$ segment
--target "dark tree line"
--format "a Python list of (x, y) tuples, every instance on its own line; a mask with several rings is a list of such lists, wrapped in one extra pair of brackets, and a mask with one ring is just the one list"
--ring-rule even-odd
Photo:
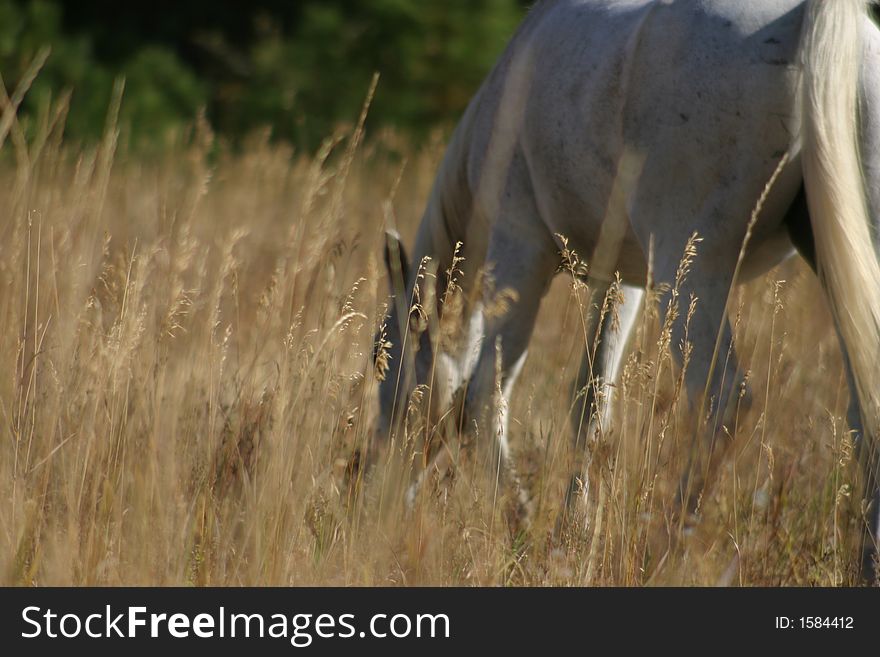
[(10, 93), (42, 46), (51, 46), (51, 54), (23, 106), (23, 122), (32, 124), (65, 90), (73, 91), (66, 133), (75, 140), (91, 140), (101, 133), (115, 78), (125, 76), (126, 87), (121, 116), (133, 143), (155, 147), (204, 108), (214, 129), (234, 141), (262, 126), (271, 126), (275, 137), (312, 149), (340, 123), (355, 120), (374, 71), (381, 73), (381, 83), (370, 114), (371, 125), (389, 125), (419, 137), (433, 126), (455, 120), (525, 13), (523, 0), (154, 0), (150, 2), (121, 2), (117, 0), (0, 0), (0, 73)]

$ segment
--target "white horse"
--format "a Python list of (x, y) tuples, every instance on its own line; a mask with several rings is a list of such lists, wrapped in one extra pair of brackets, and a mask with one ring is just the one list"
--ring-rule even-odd
[[(505, 414), (488, 413), (499, 392), (507, 397), (525, 357), (541, 299), (560, 266), (561, 236), (589, 262), (594, 301), (602, 299), (615, 271), (627, 285), (644, 286), (650, 262), (654, 281), (672, 283), (687, 242), (696, 232), (702, 240), (680, 298), (697, 297), (699, 309), (686, 330), (693, 349), (685, 381), (690, 404), (701, 405), (708, 390), (711, 407), (725, 415), (739, 385), (735, 358), (716, 357), (731, 352), (731, 329), (725, 315), (731, 286), (772, 269), (797, 248), (819, 274), (835, 318), (852, 393), (848, 420), (860, 440), (870, 502), (863, 561), (865, 577), (875, 579), (880, 509), (877, 450), (878, 390), (875, 379), (880, 353), (880, 272), (874, 240), (880, 227), (880, 32), (870, 19), (867, 0), (543, 0), (532, 11), (464, 114), (441, 166), (409, 261), (397, 237), (389, 236), (387, 257), (395, 294), (385, 333), (391, 367), (380, 387), (379, 433), (396, 432), (414, 386), (454, 375), (436, 375), (449, 361), (434, 357), (430, 331), (417, 331), (408, 307), (414, 298), (441, 297), (457, 243), (464, 243), (464, 284), (482, 264), (492, 269), (484, 306), (495, 290), (512, 289), (516, 294), (507, 311), (476, 316), (477, 357), (463, 359), (457, 377), (468, 382), (463, 411), (470, 426), (494, 429), (506, 461)], [(577, 387), (592, 393), (594, 380), (612, 381), (619, 367), (619, 348), (636, 313), (638, 294), (628, 294), (620, 336), (600, 335), (596, 362), (585, 357)], [(581, 443), (593, 399), (588, 393), (574, 409), (575, 436)], [(674, 345), (684, 337), (686, 312), (674, 322)], [(438, 276), (419, 276), (418, 264), (430, 258)], [(753, 212), (763, 193), (766, 197), (759, 213)], [(710, 447), (716, 436), (708, 429), (706, 443)]]

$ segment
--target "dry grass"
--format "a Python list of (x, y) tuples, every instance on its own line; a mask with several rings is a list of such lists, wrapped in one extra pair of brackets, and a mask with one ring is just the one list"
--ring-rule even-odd
[(738, 413), (731, 453), (703, 505), (704, 516), (694, 533), (672, 549), (666, 538), (675, 486), (692, 427), (669, 350), (649, 306), (621, 382), (615, 430), (597, 438), (593, 467), (597, 501), (586, 524), (556, 541), (550, 538), (561, 504), (570, 460), (568, 406), (583, 340), (580, 327), (584, 291), (561, 276), (548, 297), (511, 408), (514, 455), (536, 502), (535, 524), (527, 536), (510, 539), (491, 480), (480, 466), (464, 466), (443, 494), (425, 491), (411, 515), (402, 506), (411, 463), (420, 461), (417, 441), (394, 444), (352, 491), (346, 483), (349, 454), (369, 435), (376, 385), (370, 354), (387, 286), (378, 261), (383, 223), (393, 215), (410, 243), (440, 155), (439, 145), (411, 153), (405, 168), (386, 155), (383, 138), (355, 150), (357, 139), (342, 139), (327, 160), (304, 158), (257, 138), (241, 154), (207, 157), (212, 136), (204, 125), (163, 161), (145, 164), (116, 153), (114, 129), (94, 152), (72, 153), (61, 144), (58, 126), (49, 121), (32, 144), (13, 126), (11, 153), (0, 173), (0, 423), (0, 572), (3, 584), (36, 585), (436, 585), (855, 584), (855, 541), (858, 536), (858, 480), (843, 420), (847, 396), (837, 345), (817, 285), (802, 265), (794, 261), (737, 293), (737, 343), (753, 387), (753, 404)]

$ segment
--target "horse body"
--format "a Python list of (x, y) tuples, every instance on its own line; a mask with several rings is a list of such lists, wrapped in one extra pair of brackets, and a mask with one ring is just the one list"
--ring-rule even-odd
[[(816, 183), (807, 189), (811, 207), (796, 202), (810, 164), (814, 181), (823, 179), (812, 150), (806, 163), (801, 159), (803, 120), (801, 48), (805, 22), (816, 25), (822, 0), (544, 0), (531, 13), (467, 110), (450, 143), (416, 240), (413, 262), (431, 258), (440, 273), (450, 268), (456, 243), (465, 244), (465, 285), (480, 265), (490, 266), (494, 291), (510, 287), (518, 298), (504, 317), (484, 317), (479, 355), (459, 378), (469, 380), (464, 411), (467, 418), (492, 425), (506, 451), (504, 417), (486, 418), (488, 402), (499, 390), (506, 396), (523, 361), (542, 297), (559, 267), (562, 240), (588, 263), (597, 299), (617, 271), (628, 285), (645, 286), (650, 262), (654, 281), (672, 283), (688, 241), (696, 232), (702, 241), (680, 296), (698, 298), (699, 311), (685, 328), (683, 318), (674, 324), (674, 344), (687, 336), (694, 349), (686, 380), (690, 403), (700, 404), (702, 391), (710, 391), (710, 405), (722, 419), (740, 380), (734, 357), (716, 360), (714, 355), (732, 353), (732, 333), (725, 314), (732, 284), (765, 272), (793, 253), (792, 225), (812, 238), (810, 217), (814, 204), (822, 211), (824, 188)], [(425, 281), (409, 271), (388, 325), (398, 375), (380, 389), (381, 431), (393, 431), (399, 405), (416, 383), (425, 383), (435, 363), (430, 337), (422, 333), (411, 376), (406, 371), (404, 304)], [(868, 210), (879, 224), (880, 180), (880, 67), (862, 64), (859, 136)], [(851, 317), (847, 306), (858, 292), (828, 282), (843, 345), (864, 347), (878, 336), (865, 328), (872, 317)], [(834, 0), (848, 5), (840, 15), (863, 21), (849, 32), (863, 37), (864, 63), (880, 59), (880, 35), (859, 0)], [(613, 343), (620, 349), (625, 340), (608, 338), (596, 363), (585, 357), (577, 387), (615, 373)], [(853, 390), (850, 420), (861, 431), (857, 388), (865, 395), (867, 373), (858, 363), (848, 371)], [(829, 253), (827, 233), (820, 232), (819, 259), (833, 275), (840, 253)], [(573, 417), (578, 440), (592, 402), (588, 397)], [(774, 173), (778, 175), (755, 222), (751, 221), (755, 205)], [(867, 279), (876, 271), (876, 256), (871, 248)], [(750, 234), (744, 260), (740, 252), (748, 230)], [(873, 518), (872, 541), (877, 539), (877, 518)], [(595, 320), (590, 330), (603, 330)], [(874, 344), (867, 357), (878, 355)]]
[[(523, 221), (540, 223), (550, 235), (564, 235), (577, 252), (589, 260), (596, 248), (625, 150), (645, 160), (634, 189), (626, 189), (626, 232), (613, 268), (631, 285), (645, 285), (649, 237), (679, 242), (676, 246), (656, 244), (656, 252), (682, 252), (686, 240), (698, 227), (707, 245), (719, 243), (729, 259), (730, 243), (740, 243), (754, 203), (800, 129), (794, 99), (798, 76), (796, 57), (803, 14), (803, 2), (604, 2), (567, 0), (536, 9), (474, 101), (461, 129), (471, 136), (466, 154), (468, 197), (477, 192), (479, 221), (468, 224), (472, 230), (488, 231), (486, 216), (510, 224), (507, 216), (494, 207), (498, 189), (512, 184), (508, 181), (486, 182), (495, 172), (487, 163), (512, 150), (513, 168), (521, 167), (535, 197), (538, 214)], [(794, 157), (767, 204), (751, 244), (756, 248), (771, 240), (779, 246), (761, 265), (748, 268), (759, 274), (792, 252), (781, 221), (801, 182), (798, 163)]]

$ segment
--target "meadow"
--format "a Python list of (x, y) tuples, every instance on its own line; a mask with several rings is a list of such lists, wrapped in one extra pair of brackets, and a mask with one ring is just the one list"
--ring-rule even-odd
[(670, 541), (675, 489), (694, 426), (670, 352), (682, 347), (664, 340), (657, 294), (645, 308), (618, 389), (613, 426), (595, 436), (592, 446), (593, 503), (581, 522), (555, 534), (572, 460), (568, 414), (581, 350), (585, 289), (562, 274), (545, 300), (528, 359), (510, 404), (512, 452), (536, 506), (529, 531), (511, 536), (489, 468), (473, 459), (462, 464), (450, 486), (423, 489), (412, 511), (404, 506), (405, 489), (425, 460), (418, 430), (380, 449), (376, 465), (367, 470), (352, 468), (352, 454), (369, 440), (375, 411), (376, 377), (371, 354), (389, 292), (381, 256), (384, 227), (394, 224), (410, 245), (443, 150), (442, 136), (416, 148), (390, 133), (366, 134), (361, 125), (342, 131), (312, 157), (256, 134), (239, 150), (218, 142), (204, 120), (148, 160), (129, 152), (112, 116), (101, 144), (91, 148), (65, 143), (63, 100), (28, 133), (5, 114), (0, 191), (0, 575), (4, 585), (589, 585), (855, 585), (860, 516), (859, 476), (844, 419), (848, 395), (839, 352), (820, 287), (797, 257), (737, 290), (733, 305), (737, 345), (752, 391), (729, 430), (728, 456), (702, 503), (702, 521), (680, 540)]

